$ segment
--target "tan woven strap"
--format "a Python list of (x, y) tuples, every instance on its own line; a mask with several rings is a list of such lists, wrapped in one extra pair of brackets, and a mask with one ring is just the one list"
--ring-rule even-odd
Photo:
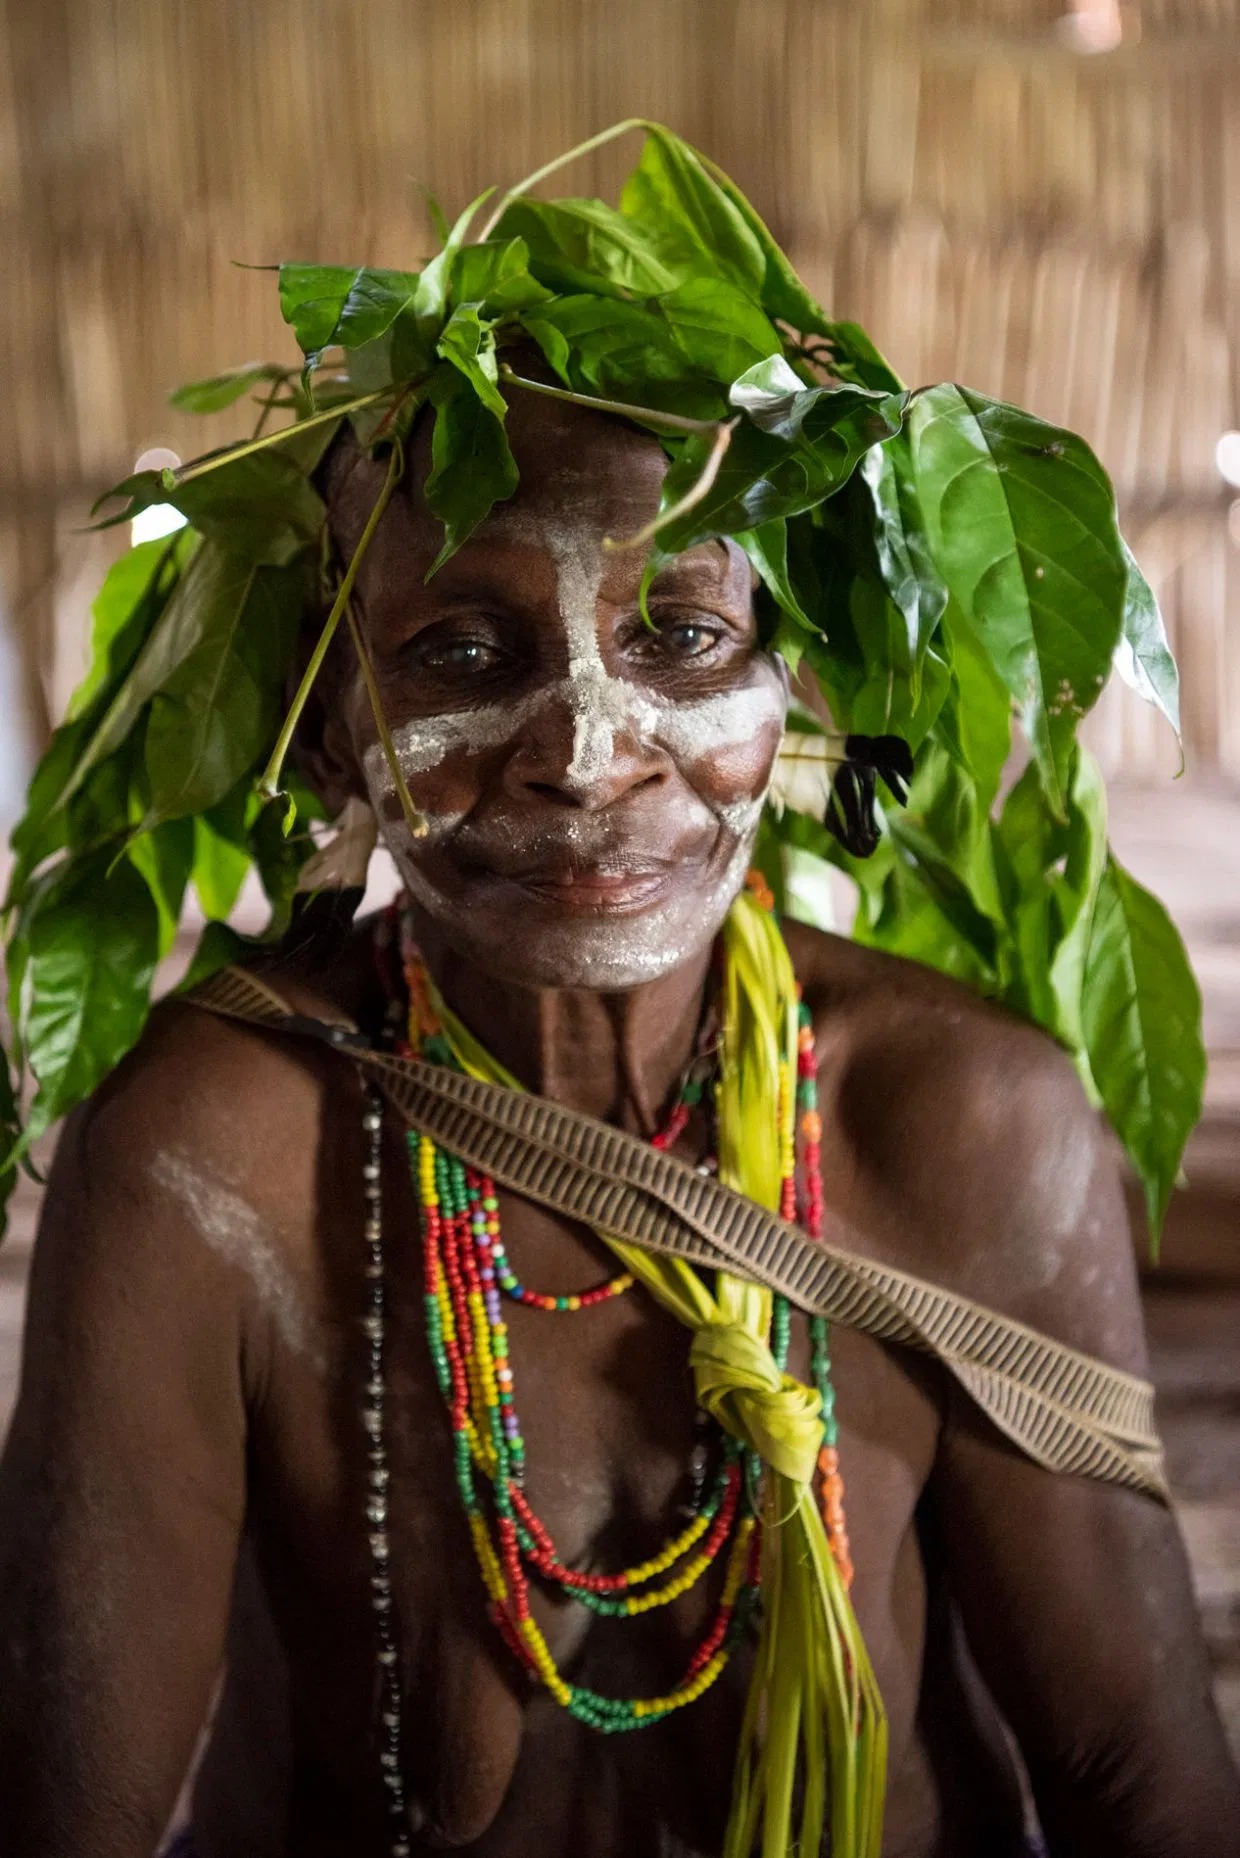
[(350, 1025), (303, 1018), (253, 973), (228, 967), (188, 997), (219, 1014), (274, 1029), (310, 1033), (349, 1053), (375, 1080), (409, 1124), (513, 1191), (612, 1237), (763, 1283), (803, 1310), (887, 1341), (916, 1348), (935, 1357), (1005, 1435), (1042, 1466), (1136, 1488), (1165, 1501), (1167, 1493), (1150, 1385), (939, 1286), (832, 1245), (816, 1241), (764, 1208), (638, 1138), (531, 1094), (513, 1092), (443, 1067), (373, 1051)]

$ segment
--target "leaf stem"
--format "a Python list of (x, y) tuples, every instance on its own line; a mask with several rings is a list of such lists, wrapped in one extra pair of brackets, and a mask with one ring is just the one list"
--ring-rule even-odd
[(729, 445), (738, 419), (734, 418), (718, 424), (712, 447), (698, 479), (674, 505), (658, 514), (636, 532), (625, 538), (604, 537), (602, 546), (606, 551), (617, 552), (641, 546), (653, 540), (661, 530), (699, 505), (712, 488)]
[(666, 427), (670, 430), (691, 433), (713, 432), (719, 422), (694, 419), (624, 402), (589, 395), (535, 380), (516, 374), (508, 363), (500, 363), (499, 370), (501, 377), (526, 390), (594, 410), (630, 417), (640, 422)]
[(411, 835), (416, 838), (425, 837), (428, 828), (426, 820), (414, 803), (399, 763), (390, 727), (385, 713), (369, 647), (357, 618), (353, 603), (350, 599), (346, 602), (345, 615), (361, 670), (380, 743)]
[(174, 473), (178, 485), (195, 479), (251, 453), (270, 447), (296, 432), (301, 432), (360, 410), (393, 393), (393, 388), (385, 387), (349, 401), (337, 404), (274, 432), (262, 434), (213, 456), (178, 470)]
[(650, 126), (646, 119), (630, 118), (613, 125), (569, 149), (526, 176), (503, 194), (479, 234), (479, 242), (488, 238), (510, 204), (548, 176), (580, 157), (635, 129), (647, 130)]
[(349, 599), (359, 568), (402, 472), (404, 463), (403, 449), (398, 439), (393, 445), (386, 477), (338, 589), (330, 611), (259, 783), (259, 792), (266, 800), (276, 796), (282, 767), (298, 723)]

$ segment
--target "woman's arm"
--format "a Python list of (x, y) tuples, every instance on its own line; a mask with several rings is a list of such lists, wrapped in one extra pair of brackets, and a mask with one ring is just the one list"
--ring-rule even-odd
[(188, 1229), (185, 1212), (159, 1185), (161, 1148), (184, 1135), (184, 1106), (205, 1082), (158, 1038), (153, 1059), (133, 1059), (99, 1098), (71, 1120), (60, 1143), (35, 1252), (19, 1402), (0, 1469), (0, 1817), (5, 1851), (26, 1858), (149, 1858), (164, 1830), (201, 1729), (221, 1660), (235, 1556), (245, 1505), (245, 1411), (242, 1391), (241, 1300), (234, 1274)]
[[(1150, 1499), (1087, 1479), (1046, 1473), (1008, 1445), (962, 1397), (953, 1396), (932, 1489), (970, 1646), (1022, 1746), (1051, 1852), (1064, 1858), (1240, 1858), (1240, 1789), (1215, 1709), (1185, 1556), (1173, 1513)], [(1003, 1192), (969, 1210), (987, 1239), (971, 1293), (1089, 1353), (1143, 1376), (1147, 1368), (1131, 1242), (1114, 1161), (1065, 1061), (1048, 1048), (1023, 1081), (1018, 1070), (996, 1117), (993, 1095), (983, 1118), (1003, 1160)]]

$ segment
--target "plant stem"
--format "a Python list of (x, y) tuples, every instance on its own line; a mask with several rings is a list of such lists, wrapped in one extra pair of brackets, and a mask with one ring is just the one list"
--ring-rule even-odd
[(397, 757), (395, 746), (383, 706), (371, 655), (351, 600), (346, 602), (345, 615), (361, 670), (380, 743), (399, 798), (406, 823), (412, 836), (416, 838), (426, 836), (427, 821), (414, 804)]
[(646, 119), (630, 118), (613, 125), (582, 142), (537, 169), (504, 193), (479, 234), (479, 240), (484, 242), (488, 238), (509, 204), (552, 173), (567, 165), (579, 157), (635, 129), (646, 129), (650, 126)]
[(501, 377), (526, 390), (594, 410), (629, 417), (640, 422), (688, 433), (713, 432), (719, 422), (694, 419), (624, 402), (592, 396), (554, 385), (533, 380), (516, 374), (508, 364), (501, 363), (499, 369)]
[(174, 474), (178, 484), (193, 480), (239, 458), (278, 443), (295, 432), (300, 432), (360, 410), (393, 393), (393, 388), (385, 387), (345, 403), (338, 404), (274, 432), (262, 434), (188, 467), (181, 468)]
[(631, 536), (624, 538), (603, 537), (603, 548), (613, 553), (641, 546), (653, 540), (663, 528), (692, 510), (706, 497), (714, 483), (738, 420), (734, 418), (718, 425), (715, 438), (705, 464), (696, 482), (674, 505), (658, 514)]
[(298, 722), (349, 599), (361, 563), (403, 470), (403, 449), (398, 441), (393, 444), (386, 477), (340, 585), (325, 623), (259, 783), (259, 792), (266, 800), (275, 797), (282, 768)]

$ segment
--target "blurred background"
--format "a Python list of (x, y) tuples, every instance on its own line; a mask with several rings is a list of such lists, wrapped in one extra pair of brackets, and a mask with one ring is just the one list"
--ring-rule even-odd
[[(0, 450), (0, 828), (13, 823), (31, 766), (83, 668), (91, 597), (123, 538), (81, 532), (93, 497), (157, 448), (183, 458), (238, 434), (236, 413), (205, 421), (167, 409), (170, 388), (251, 359), (293, 357), (271, 278), (242, 267), (299, 259), (409, 266), (432, 248), (424, 187), (452, 214), (489, 182), (508, 183), (613, 120), (635, 114), (662, 119), (720, 161), (748, 192), (829, 312), (862, 322), (910, 385), (953, 377), (1082, 431), (1115, 477), (1126, 532), (1161, 601), (1183, 677), (1184, 775), (1169, 728), (1123, 688), (1108, 690), (1086, 733), (1112, 784), (1112, 836), (1121, 857), (1168, 904), (1186, 936), (1203, 988), (1210, 1061), (1207, 1106), (1145, 1295), (1163, 1425), (1222, 1700), (1240, 1748), (1240, 431), (1240, 0), (463, 0), (5, 0), (0, 16), (0, 335), (9, 365)], [(0, 1432), (15, 1388), (22, 1284), (38, 1196), (26, 1187), (0, 1266)], [(637, 148), (626, 141), (556, 178), (555, 191), (611, 193)]]

